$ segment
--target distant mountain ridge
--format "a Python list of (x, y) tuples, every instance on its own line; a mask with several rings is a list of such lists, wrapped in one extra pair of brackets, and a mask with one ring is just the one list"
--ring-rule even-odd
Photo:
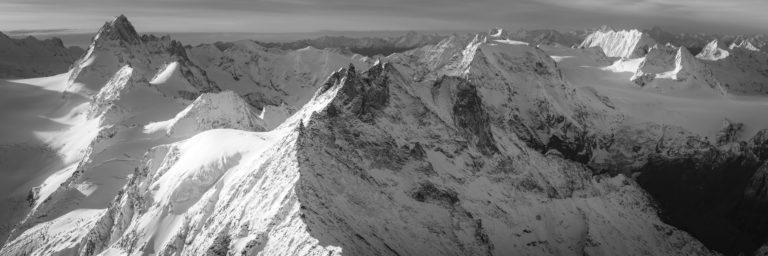
[(84, 52), (83, 48), (75, 47), (66, 47), (59, 38), (55, 38), (40, 40), (31, 36), (20, 39), (14, 39), (0, 32), (0, 78), (24, 78), (46, 76), (58, 74), (68, 71), (72, 63), (80, 57)]
[(428, 45), (433, 45), (448, 37), (447, 35), (419, 33), (414, 31), (410, 31), (403, 35), (391, 37), (363, 37), (359, 38), (342, 36), (324, 36), (313, 39), (306, 39), (297, 41), (280, 43), (257, 42), (266, 47), (271, 47), (287, 50), (295, 50), (305, 48), (309, 46), (320, 49), (329, 48), (338, 48), (346, 50), (353, 53), (371, 57), (379, 55), (386, 56), (394, 53), (401, 52)]

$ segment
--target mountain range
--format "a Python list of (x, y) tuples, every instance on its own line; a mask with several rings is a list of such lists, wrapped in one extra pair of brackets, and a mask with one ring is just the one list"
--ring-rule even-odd
[(498, 27), (482, 33), (445, 35), (409, 33), (400, 37), (376, 38), (323, 37), (286, 43), (268, 43), (246, 40), (190, 46), (166, 36), (141, 35), (123, 15), (103, 24), (86, 51), (63, 47), (60, 41), (0, 39), (0, 56), (19, 56), (32, 51), (36, 57), (7, 59), (11, 69), (0, 68), (0, 131), (0, 196), (0, 255), (765, 255), (768, 251), (768, 120), (768, 42), (764, 37), (672, 34), (659, 29), (635, 30), (596, 29), (564, 33), (553, 30), (507, 31)]

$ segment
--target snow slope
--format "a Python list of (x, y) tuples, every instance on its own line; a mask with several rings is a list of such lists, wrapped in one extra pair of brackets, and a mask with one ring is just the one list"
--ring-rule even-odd
[(167, 136), (178, 137), (189, 137), (206, 130), (226, 127), (234, 129), (245, 130), (263, 131), (265, 126), (260, 118), (257, 117), (249, 105), (238, 95), (230, 90), (218, 93), (207, 93), (203, 94), (173, 118), (169, 120), (147, 124), (144, 128), (144, 133), (153, 133), (163, 131)]
[[(0, 210), (0, 240), (4, 242), (14, 225), (22, 220), (22, 212), (34, 202), (34, 198), (40, 194), (50, 193), (72, 170), (74, 165), (82, 158), (84, 152), (78, 150), (89, 143), (88, 139), (91, 134), (85, 129), (76, 129), (93, 126), (85, 122), (88, 105), (85, 98), (62, 99), (61, 94), (66, 85), (67, 73), (51, 77), (17, 80), (0, 80), (0, 110), (0, 117), (3, 121), (0, 125), (0, 130), (3, 135), (0, 141), (0, 171), (4, 177), (0, 183), (0, 202), (3, 206)], [(18, 161), (23, 158), (27, 161)]]

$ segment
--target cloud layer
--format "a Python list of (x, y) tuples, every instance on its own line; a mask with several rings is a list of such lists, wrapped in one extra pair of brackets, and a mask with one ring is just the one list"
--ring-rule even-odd
[(648, 27), (656, 25), (677, 31), (729, 33), (768, 33), (768, 1), (761, 0), (561, 0), (304, 0), (4, 0), (0, 4), (0, 30), (53, 29), (63, 29), (96, 30), (102, 22), (121, 13), (125, 14), (143, 31), (184, 32), (307, 32), (325, 30), (463, 30), (487, 29), (491, 26), (571, 29), (593, 27), (606, 24), (618, 27)]

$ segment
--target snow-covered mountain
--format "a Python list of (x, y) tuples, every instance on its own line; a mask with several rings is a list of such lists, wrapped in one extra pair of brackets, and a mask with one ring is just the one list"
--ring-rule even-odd
[(697, 56), (698, 58), (706, 60), (714, 61), (722, 59), (727, 58), (730, 54), (726, 47), (726, 45), (719, 40), (715, 39), (706, 44), (702, 50)]
[(643, 59), (634, 75), (631, 79), (640, 86), (645, 87), (652, 88), (661, 92), (668, 92), (676, 90), (704, 89), (710, 91), (715, 94), (725, 94), (727, 91), (714, 76), (711, 69), (692, 55), (686, 47), (677, 47), (670, 45), (660, 46), (656, 44)]
[(594, 32), (586, 37), (586, 38), (579, 46), (580, 48), (601, 47), (607, 56), (611, 57), (632, 58), (643, 57), (657, 42), (648, 34), (635, 29), (631, 30), (624, 30), (616, 31), (610, 28), (606, 28)]
[[(139, 36), (126, 17), (121, 15), (112, 21), (105, 23), (94, 38), (92, 43), (84, 56), (77, 61), (70, 73), (70, 87), (66, 90), (70, 93), (88, 96), (96, 94), (116, 72), (127, 65), (137, 74), (133, 75), (151, 82), (166, 96), (183, 98), (189, 100), (194, 99), (199, 93), (220, 91), (219, 87), (205, 76), (204, 71), (192, 63), (186, 55), (186, 51), (182, 44), (172, 40), (167, 36), (160, 38), (153, 36)], [(162, 82), (165, 86), (156, 86)]]
[[(764, 96), (734, 96), (740, 87), (749, 92), (763, 87), (747, 87), (748, 81), (761, 81), (759, 76), (723, 83), (727, 68), (755, 70), (763, 55), (753, 43), (737, 43), (723, 49), (729, 56), (719, 59), (697, 58), (684, 46), (656, 43), (649, 32), (603, 29), (590, 34), (578, 48), (569, 48), (571, 37), (550, 31), (508, 33), (498, 28), (485, 33), (428, 39), (414, 34), (392, 41), (415, 48), (374, 59), (330, 47), (285, 48), (246, 40), (222, 44), (186, 46), (167, 37), (140, 36), (123, 15), (101, 27), (89, 49), (67, 74), (26, 80), (1, 81), (0, 92), (0, 131), (14, 131), (14, 136), (0, 137), (0, 169), (9, 179), (1, 182), (0, 255), (617, 255), (727, 255), (768, 251), (763, 231), (768, 230), (765, 173), (768, 167), (768, 119), (757, 118), (767, 110)], [(16, 157), (41, 159), (18, 164)]]
[(29, 78), (34, 77), (49, 76), (62, 73), (68, 71), (73, 62), (79, 58), (83, 53), (83, 49), (76, 47), (65, 47), (60, 39), (55, 38), (44, 40), (39, 40), (31, 36), (21, 39), (17, 39), (11, 38), (0, 32), (0, 78)]
[[(630, 80), (641, 87), (652, 88), (660, 92), (667, 92), (682, 89), (691, 89), (703, 86), (718, 94), (754, 95), (768, 92), (767, 60), (768, 52), (763, 51), (750, 41), (739, 37), (705, 35), (671, 34), (656, 27), (645, 31), (633, 30), (616, 31), (610, 28), (603, 28), (592, 33), (581, 43), (580, 48), (599, 47), (609, 57), (621, 57), (607, 70), (635, 73)], [(694, 58), (688, 47), (699, 48)]]

